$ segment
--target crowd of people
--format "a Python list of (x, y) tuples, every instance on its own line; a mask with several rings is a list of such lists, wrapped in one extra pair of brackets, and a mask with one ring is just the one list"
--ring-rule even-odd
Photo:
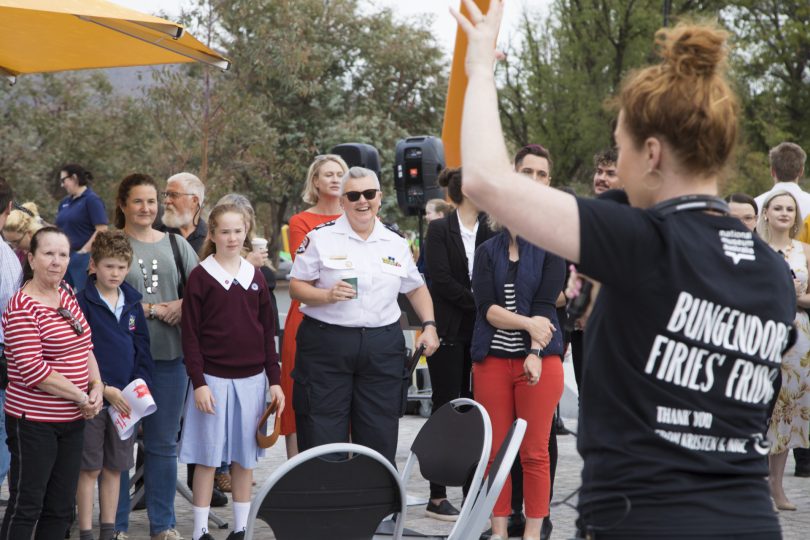
[[(114, 417), (133, 413), (124, 389), (133, 384), (158, 407), (141, 421), (144, 503), (153, 540), (180, 540), (174, 506), (178, 462), (186, 464), (193, 495), (192, 540), (213, 540), (208, 531), (209, 509), (229, 490), (233, 498), (233, 540), (245, 537), (255, 467), (264, 453), (255, 436), (269, 397), (277, 403), (288, 457), (318, 445), (349, 441), (368, 446), (395, 463), (399, 421), (405, 410), (409, 383), (398, 295), (404, 295), (423, 324), (414, 342), (426, 354), (435, 410), (458, 397), (474, 397), (490, 415), (493, 438), (489, 466), (516, 417), (528, 421), (518, 458), (495, 506), (488, 539), (551, 537), (550, 509), (557, 457), (555, 412), (564, 390), (562, 360), (570, 347), (580, 398), (578, 449), (584, 460), (577, 527), (581, 538), (726, 538), (768, 540), (782, 538), (775, 511), (796, 510), (782, 488), (788, 451), (795, 450), (797, 476), (810, 476), (810, 194), (800, 188), (807, 156), (800, 146), (784, 141), (769, 152), (773, 188), (755, 198), (738, 192), (719, 199), (720, 176), (736, 144), (738, 103), (724, 76), (725, 32), (698, 24), (661, 30), (656, 37), (662, 62), (628, 75), (619, 92), (615, 147), (595, 154), (591, 197), (552, 187), (553, 157), (542, 144), (526, 144), (509, 160), (502, 139), (492, 67), (502, 2), (492, 2), (487, 14), (466, 0), (468, 15), (454, 14), (469, 40), (461, 168), (447, 168), (438, 179), (449, 197), (425, 202), (429, 227), (416, 259), (407, 241), (378, 217), (383, 195), (378, 175), (330, 154), (315, 157), (305, 177), (302, 199), (310, 207), (290, 218), (291, 299), (278, 358), (279, 317), (265, 240), (257, 237), (255, 211), (244, 196), (229, 193), (205, 212), (205, 184), (186, 171), (160, 183), (145, 173), (122, 178), (114, 203), (114, 230), (109, 229), (105, 204), (92, 189), (92, 174), (77, 164), (64, 165), (58, 179), (68, 195), (59, 203), (54, 226), (43, 221), (35, 204), (18, 204), (8, 183), (0, 178), (0, 294), (2, 353), (6, 361), (0, 377), (0, 482), (7, 474), (10, 497), (0, 531), (0, 539), (62, 538), (77, 511), (79, 540), (93, 540), (94, 497), (99, 486), (99, 540), (127, 538), (137, 431), (122, 440)], [(431, 483), (426, 515), (451, 522), (459, 517), (444, 486)], [(571, 316), (566, 305), (587, 295), (584, 312)]]

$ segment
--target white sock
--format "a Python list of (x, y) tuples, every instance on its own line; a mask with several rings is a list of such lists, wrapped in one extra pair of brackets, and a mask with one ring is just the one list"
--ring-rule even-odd
[(208, 519), (210, 508), (210, 506), (202, 507), (193, 506), (194, 524), (192, 535), (192, 540), (197, 540), (204, 534), (208, 532)]
[(246, 529), (247, 521), (250, 511), (250, 502), (239, 502), (233, 501), (234, 528), (234, 532), (240, 532)]

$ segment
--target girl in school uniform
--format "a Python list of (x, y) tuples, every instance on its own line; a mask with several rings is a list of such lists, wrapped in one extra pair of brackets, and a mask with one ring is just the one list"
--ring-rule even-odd
[(263, 452), (255, 441), (256, 428), (265, 407), (266, 378), (270, 385), (270, 395), (278, 400), (283, 410), (284, 396), (280, 386), (280, 372), (274, 339), (275, 333), (271, 300), (263, 275), (240, 255), (248, 229), (248, 219), (243, 210), (234, 205), (224, 204), (213, 208), (208, 221), (209, 233), (201, 253), (202, 262), (189, 276), (184, 298), (182, 317), (182, 337), (186, 368), (192, 384), (186, 402), (184, 427), (180, 444), (180, 462), (197, 464), (193, 484), (194, 526), (192, 540), (214, 540), (206, 530), (215, 470), (223, 462), (231, 462), (234, 528), (227, 540), (239, 540), (244, 536), (251, 499), (252, 471)]

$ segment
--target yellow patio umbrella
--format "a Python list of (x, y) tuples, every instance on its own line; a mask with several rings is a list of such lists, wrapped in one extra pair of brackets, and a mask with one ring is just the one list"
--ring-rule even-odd
[(204, 45), (175, 23), (123, 7), (105, 0), (0, 0), (0, 75), (5, 75), (13, 81), (16, 75), (72, 70), (192, 62), (201, 62), (227, 70), (230, 62), (220, 54)]

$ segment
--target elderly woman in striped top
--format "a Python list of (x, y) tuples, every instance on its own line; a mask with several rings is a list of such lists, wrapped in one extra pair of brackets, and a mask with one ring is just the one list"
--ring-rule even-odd
[(8, 386), (6, 391), (5, 414), (11, 460), (9, 479), (10, 497), (0, 533), (0, 538), (31, 538), (36, 528), (35, 539), (63, 538), (72, 516), (82, 454), (85, 419), (95, 417), (101, 409), (103, 385), (92, 349), (90, 329), (70, 288), (62, 282), (71, 255), (68, 237), (57, 228), (45, 227), (33, 234), (24, 270), (25, 284), (10, 300), (2, 319), (5, 332), (5, 353), (8, 363)]
[[(490, 226), (499, 233), (479, 246), (474, 259), (472, 287), (477, 311), (471, 351), (473, 366), (473, 390), (475, 399), (481, 403), (490, 415), (493, 433), (490, 466), (513, 421), (519, 417), (527, 421), (527, 430), (520, 448), (520, 459), (523, 467), (524, 491), (527, 518), (524, 538), (538, 538), (542, 519), (549, 514), (550, 473), (548, 445), (553, 414), (563, 390), (563, 372), (561, 358), (563, 351), (562, 332), (557, 320), (555, 303), (563, 287), (565, 260), (525, 241), (490, 220)], [(510, 513), (511, 480), (507, 480), (495, 507), (492, 523), (493, 539), (507, 539), (507, 520)]]

